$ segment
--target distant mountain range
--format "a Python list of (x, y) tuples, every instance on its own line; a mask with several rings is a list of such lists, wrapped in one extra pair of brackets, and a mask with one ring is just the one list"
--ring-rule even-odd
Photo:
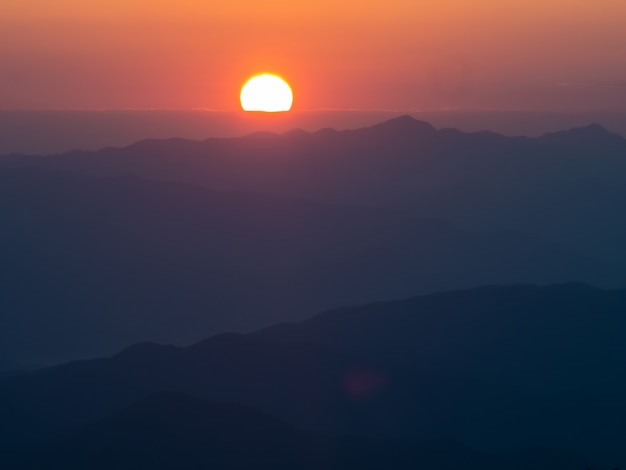
[(0, 169), (0, 287), (0, 357), (6, 363), (45, 364), (106, 354), (146, 339), (185, 345), (221, 331), (248, 331), (280, 321), (301, 319), (333, 307), (481, 285), (526, 282), (546, 284), (555, 282), (578, 281), (605, 286), (626, 286), (626, 270), (579, 255), (555, 244), (510, 232), (477, 233), (460, 230), (437, 220), (418, 219), (383, 209), (332, 205), (246, 192), (218, 192), (180, 183), (150, 181), (131, 176), (104, 178), (33, 169)]
[[(409, 445), (408, 454), (432, 463), (423, 468), (451, 468), (447, 461), (440, 467), (422, 449), (436, 449), (435, 440), (455, 447), (473, 463), (466, 468), (491, 468), (489, 458), (516, 455), (515, 462), (535, 462), (525, 467), (500, 464), (500, 468), (583, 469), (591, 462), (609, 469), (625, 464), (626, 408), (623, 398), (626, 388), (623, 370), (626, 359), (626, 290), (605, 291), (576, 283), (548, 287), (520, 286), (479, 288), (339, 309), (300, 323), (278, 325), (249, 335), (220, 335), (186, 348), (143, 343), (130, 348), (109, 359), (77, 362), (0, 381), (0, 442), (7, 457), (16, 448), (32, 456), (37, 451), (58, 453), (56, 458), (71, 462), (119, 449), (130, 458), (155, 441), (158, 446), (173, 429), (179, 430), (162, 452), (178, 452), (187, 442), (192, 460), (215, 432), (210, 422), (215, 419), (215, 429), (224, 429), (223, 441), (246, 439), (246, 421), (264, 443), (287, 432), (291, 443), (301, 440), (302, 433), (290, 433), (282, 424), (233, 407), (214, 406), (186, 398), (154, 398), (133, 407), (133, 403), (164, 392), (195, 396), (213, 402), (249, 405), (302, 430), (335, 440), (342, 436), (382, 440), (381, 448), (353, 440), (363, 454), (341, 444), (314, 444), (317, 449), (332, 449), (347, 459), (383, 453), (400, 441), (425, 443), (422, 447)], [(284, 458), (296, 458), (307, 445), (290, 444)], [(221, 458), (227, 453), (228, 446), (215, 454)], [(136, 432), (147, 441), (133, 441)], [(250, 442), (251, 456), (259, 449)], [(276, 449), (269, 443), (261, 449)]]
[(143, 141), (125, 148), (109, 148), (94, 152), (73, 152), (47, 157), (7, 156), (0, 158), (0, 165), (36, 167), (102, 176), (136, 175), (144, 178), (184, 182), (219, 190), (243, 190), (336, 203), (376, 206), (402, 210), (413, 216), (440, 219), (471, 230), (511, 230), (551, 240), (591, 256), (626, 264), (626, 220), (621, 215), (626, 198), (626, 139), (595, 124), (582, 128), (548, 134), (538, 138), (506, 137), (488, 132), (466, 133), (451, 129), (436, 130), (429, 124), (404, 116), (372, 127), (347, 131), (322, 130), (312, 133), (293, 131), (280, 135), (261, 133), (233, 139), (211, 139), (200, 142), (179, 139)]
[[(12, 154), (0, 158), (0, 465), (1, 469), (113, 469), (360, 468), (599, 470), (626, 466), (626, 341), (626, 290), (604, 290), (626, 287), (626, 140), (596, 125), (532, 138), (511, 138), (487, 132), (469, 134), (402, 117), (372, 127), (350, 131), (259, 133), (234, 139), (144, 141), (128, 147), (39, 157)], [(57, 364), (72, 359), (105, 356), (121, 350), (114, 356), (37, 369), (28, 366)]]

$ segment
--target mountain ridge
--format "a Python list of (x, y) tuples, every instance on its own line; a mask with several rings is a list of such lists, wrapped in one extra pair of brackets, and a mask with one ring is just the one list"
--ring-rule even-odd
[(0, 308), (8, 313), (0, 317), (0, 358), (44, 365), (73, 358), (96, 357), (144, 340), (186, 345), (219, 331), (249, 331), (278, 321), (301, 318), (340, 305), (406, 297), (416, 294), (493, 283), (582, 281), (610, 287), (626, 285), (624, 271), (552, 243), (515, 233), (480, 233), (464, 231), (439, 220), (420, 220), (386, 209), (332, 205), (252, 192), (222, 192), (175, 182), (157, 182), (130, 176), (104, 178), (29, 169), (13, 170), (0, 170), (0, 215), (6, 223), (0, 233), (1, 279), (6, 292), (0, 301)]
[(626, 265), (626, 253), (622, 241), (626, 235), (626, 225), (617, 215), (621, 211), (619, 201), (626, 199), (626, 140), (595, 125), (545, 135), (537, 138), (511, 137), (486, 132), (468, 133), (452, 129), (435, 130), (427, 123), (408, 117), (400, 117), (368, 128), (336, 131), (298, 132), (195, 141), (177, 139), (142, 141), (128, 147), (88, 152), (74, 152), (49, 156), (5, 156), (0, 158), (0, 167), (34, 167), (85, 175), (116, 176), (131, 174), (147, 179), (176, 181), (218, 190), (242, 190), (315, 200), (320, 202), (380, 207), (400, 211), (419, 218), (437, 218), (471, 230), (511, 230), (554, 241), (581, 253)]
[(186, 348), (154, 347), (99, 360), (79, 362), (0, 381), (0, 416), (6, 426), (0, 442), (4, 444), (55, 435), (109, 415), (150, 394), (163, 391), (195, 395), (212, 401), (239, 403), (259, 409), (301, 429), (335, 436), (356, 435), (387, 439), (448, 438), (485, 452), (510, 452), (534, 445), (580, 452), (597, 462), (615, 465), (624, 462), (622, 417), (626, 418), (622, 397), (626, 390), (622, 370), (626, 355), (622, 339), (626, 326), (626, 290), (609, 291), (576, 284), (543, 287), (521, 286), (482, 288), (421, 296), (406, 300), (351, 307), (295, 324), (279, 326), (244, 335), (221, 335)]

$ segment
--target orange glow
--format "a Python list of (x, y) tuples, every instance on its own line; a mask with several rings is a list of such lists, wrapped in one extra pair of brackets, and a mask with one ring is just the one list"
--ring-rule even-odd
[(340, 108), (365, 109), (513, 108), (626, 106), (626, 65), (622, 53), (626, 49), (625, 0), (510, 0), (427, 0), (361, 1), (304, 0), (296, 2), (286, 0), (211, 2), (200, 0), (127, 1), (25, 0), (4, 4), (0, 18), (0, 108), (206, 108), (235, 111), (241, 78), (251, 70), (278, 69), (298, 85), (298, 109)]

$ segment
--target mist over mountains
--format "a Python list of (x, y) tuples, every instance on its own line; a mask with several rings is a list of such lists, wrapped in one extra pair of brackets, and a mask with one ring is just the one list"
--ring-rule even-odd
[(292, 131), (282, 135), (259, 133), (240, 138), (193, 141), (178, 139), (145, 141), (123, 148), (40, 157), (8, 156), (0, 159), (2, 166), (27, 166), (103, 176), (136, 175), (144, 178), (191, 183), (213, 189), (254, 191), (341, 204), (370, 205), (404, 211), (411, 216), (443, 220), (470, 230), (513, 230), (553, 241), (590, 256), (626, 264), (626, 251), (622, 242), (626, 235), (626, 223), (618, 215), (625, 197), (626, 139), (597, 125), (548, 134), (538, 138), (508, 137), (488, 132), (466, 133), (451, 129), (436, 130), (429, 124), (404, 116), (367, 128), (343, 131), (327, 129), (315, 132)]
[(361, 129), (256, 133), (245, 137), (199, 141), (179, 139), (142, 141), (127, 147), (44, 156), (4, 155), (0, 164), (0, 465), (17, 469), (220, 468), (376, 468), (568, 470), (577, 468), (610, 469), (626, 465), (625, 345), (626, 321), (626, 221), (622, 215), (626, 192), (626, 140), (596, 124), (533, 138), (440, 129), (406, 116)]
[[(622, 399), (626, 384), (621, 373), (626, 354), (622, 339), (626, 326), (626, 291), (607, 291), (576, 284), (549, 287), (519, 286), (471, 289), (331, 311), (300, 323), (279, 325), (250, 335), (219, 335), (186, 348), (142, 343), (110, 358), (72, 363), (0, 382), (0, 416), (4, 422), (2, 440), (4, 447), (43, 441), (80, 429), (66, 444), (80, 442), (79, 450), (112, 441), (128, 448), (124, 435), (136, 426), (148, 426), (163, 413), (179, 417), (164, 420), (174, 429), (210, 430), (213, 419), (203, 411), (204, 405), (180, 398), (177, 404), (151, 407), (146, 413), (131, 412), (132, 419), (116, 413), (154, 393), (175, 392), (215, 401), (250, 405), (304, 431), (330, 436), (358, 436), (386, 441), (422, 442), (427, 450), (437, 440), (476, 450), (468, 468), (482, 468), (480, 455), (516, 455), (518, 463), (535, 454), (536, 462), (527, 468), (571, 468), (572, 462), (617, 465), (626, 461), (623, 444), (626, 409)], [(148, 442), (159, 442), (158, 428), (148, 432)], [(115, 414), (114, 421), (83, 428)], [(246, 436), (247, 424), (237, 427), (240, 436)], [(103, 440), (92, 435), (106, 431), (109, 437)], [(199, 406), (198, 413), (184, 411)], [(131, 425), (114, 424), (122, 419)]]
[[(320, 110), (315, 111), (293, 110), (283, 117), (273, 116), (269, 119), (258, 119), (241, 112), (223, 112), (207, 110), (161, 110), (157, 109), (103, 110), (0, 110), (0, 154), (18, 153), (43, 155), (78, 150), (96, 150), (109, 146), (123, 147), (144, 139), (165, 139), (173, 137), (200, 140), (210, 137), (236, 137), (260, 130), (282, 133), (294, 128), (300, 128), (311, 132), (327, 126), (338, 130), (366, 127), (396, 117), (402, 113), (395, 111)], [(596, 121), (614, 132), (626, 137), (626, 113), (617, 111), (577, 112), (549, 112), (486, 110), (481, 111), (442, 110), (413, 112), (415, 118), (429, 122), (437, 128), (455, 128), (470, 132), (488, 129), (506, 135), (537, 136), (567, 128), (580, 127)]]
[(477, 233), (459, 230), (443, 222), (419, 219), (384, 210), (352, 206), (338, 206), (244, 192), (216, 192), (184, 184), (157, 182), (130, 177), (100, 178), (34, 170), (0, 170), (2, 233), (0, 278), (3, 288), (0, 322), (0, 358), (28, 364), (42, 364), (111, 353), (127, 345), (147, 339), (184, 345), (222, 331), (248, 331), (279, 321), (301, 319), (328, 308), (472, 286), (523, 282), (542, 283), (578, 281), (607, 286), (625, 285), (626, 272), (545, 241), (510, 232)]

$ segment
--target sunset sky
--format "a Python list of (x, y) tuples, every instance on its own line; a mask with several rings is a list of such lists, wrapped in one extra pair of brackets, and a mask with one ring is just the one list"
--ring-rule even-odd
[(518, 109), (567, 110), (626, 109), (626, 1), (622, 0), (357, 0), (234, 0), (230, 1), (204, 0), (24, 0), (3, 2), (0, 12), (0, 109), (79, 109), (154, 108), (235, 110), (239, 107), (238, 96), (241, 85), (254, 73), (277, 72), (292, 84), (295, 96), (294, 109), (430, 110), (435, 109)]

